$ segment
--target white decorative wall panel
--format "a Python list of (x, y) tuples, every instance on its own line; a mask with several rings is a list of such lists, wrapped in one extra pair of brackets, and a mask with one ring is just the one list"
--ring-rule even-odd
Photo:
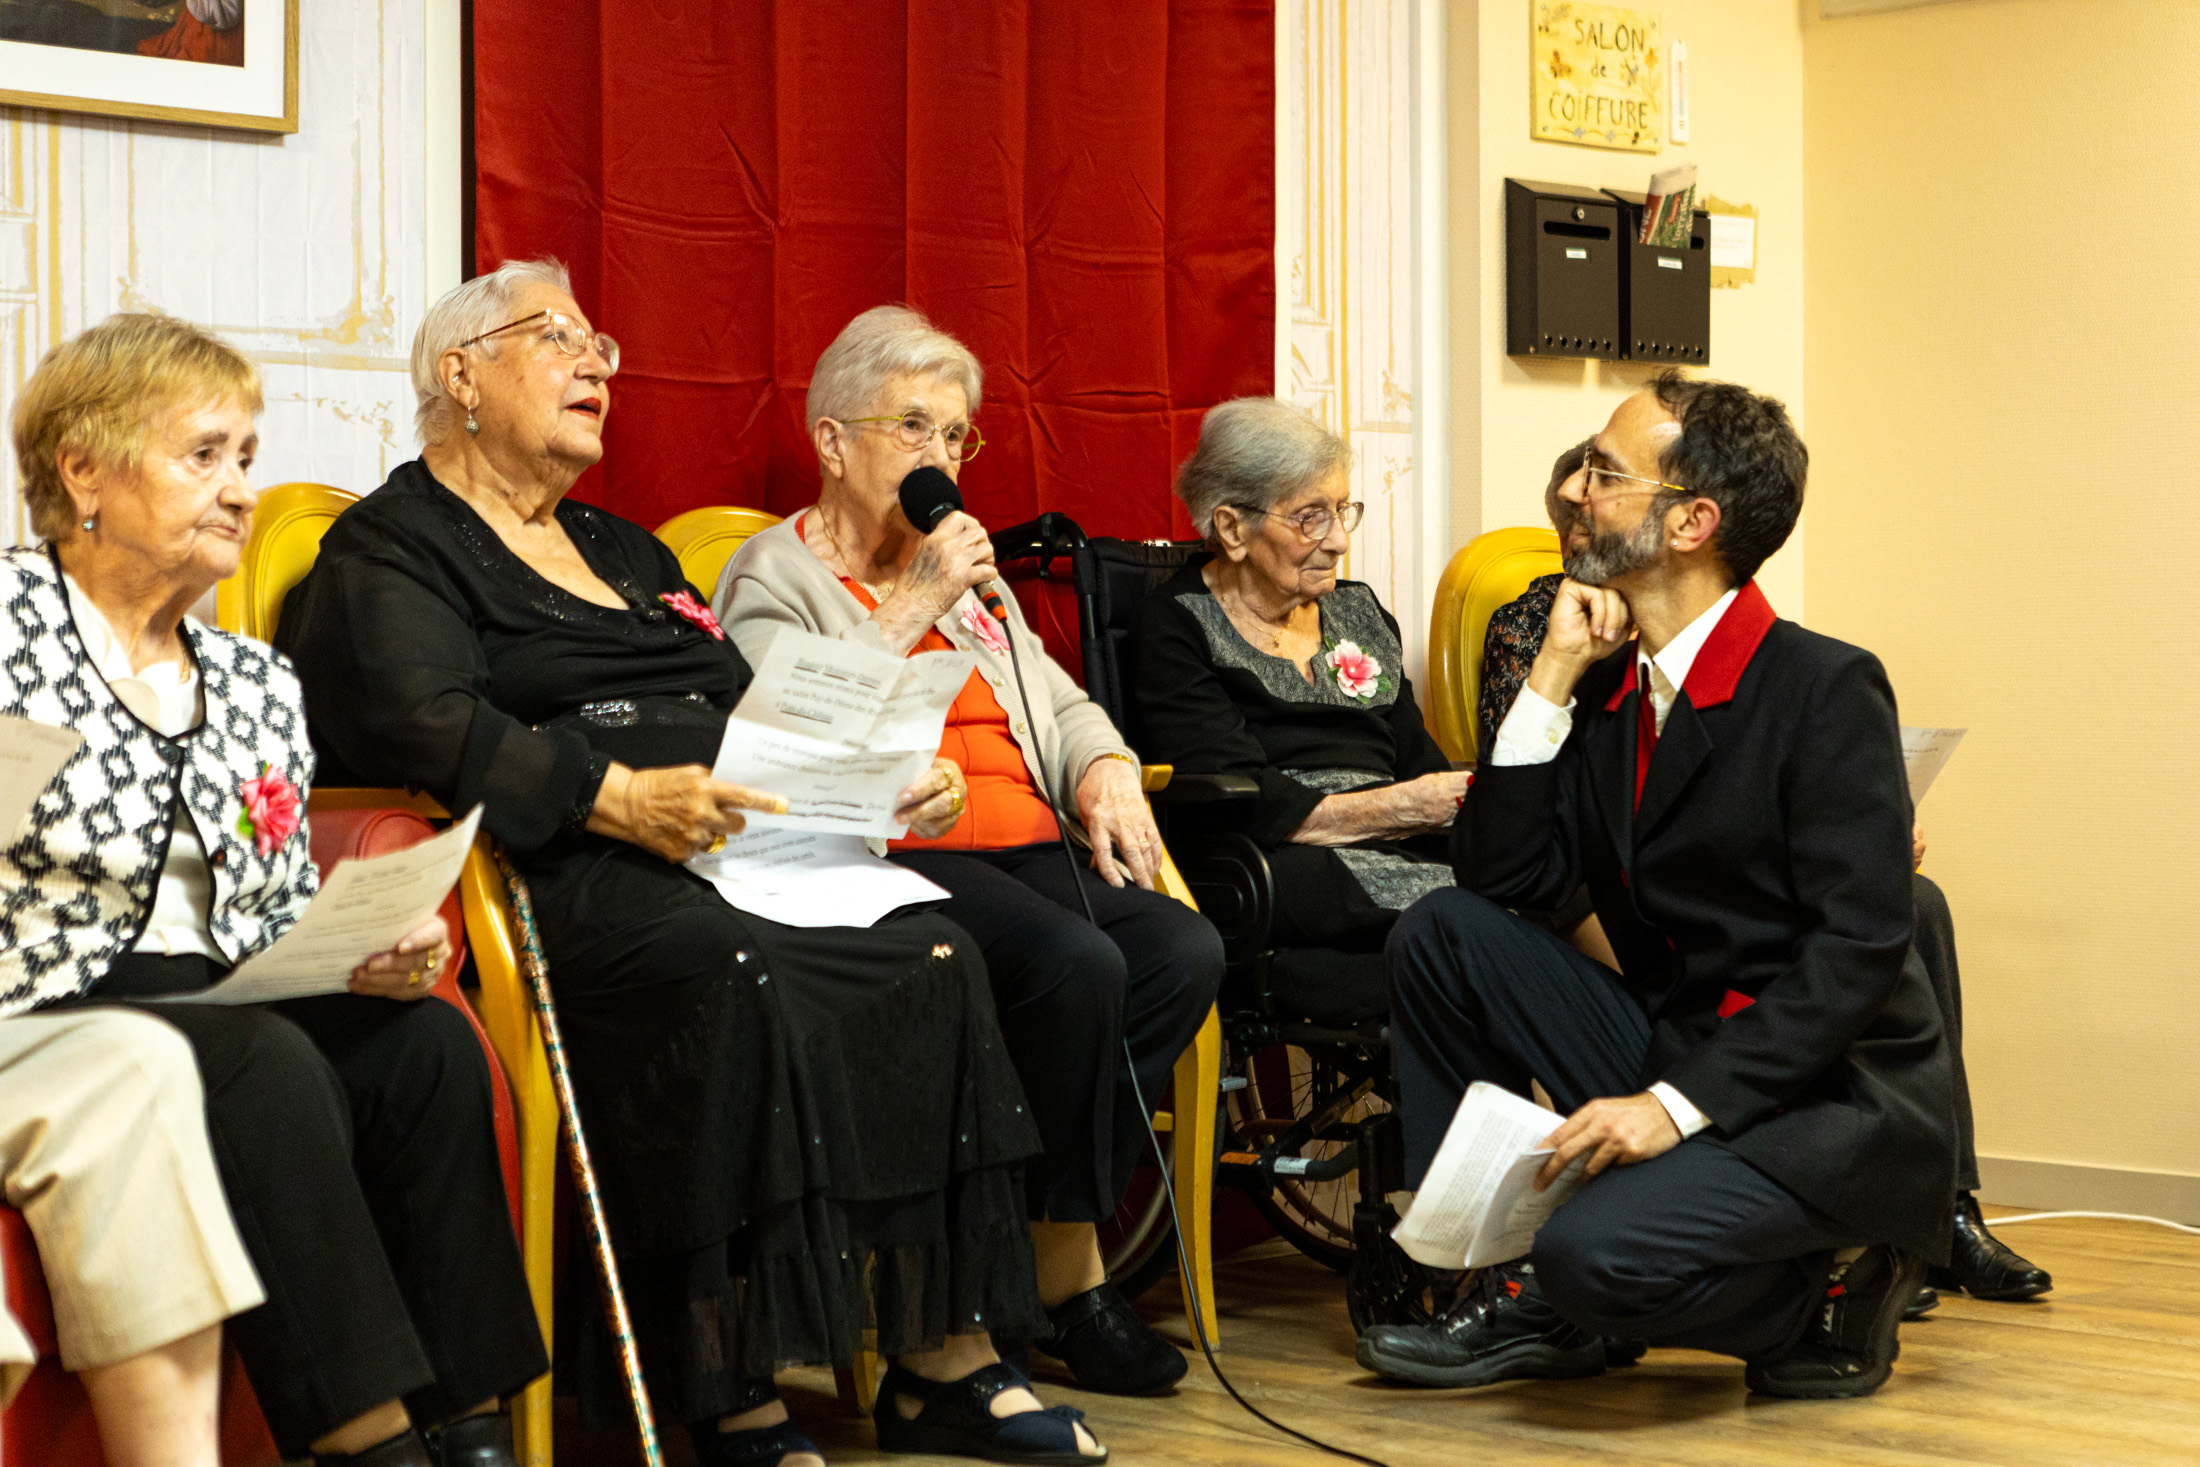
[(1409, 676), (1420, 677), (1427, 614), (1420, 582), (1422, 485), (1416, 460), (1416, 414), (1440, 399), (1417, 380), (1415, 338), (1417, 309), (1414, 239), (1416, 9), (1414, 3), (1349, 4), (1342, 0), (1286, 0), (1279, 5), (1278, 188), (1279, 334), (1278, 392), (1345, 437), (1354, 448), (1353, 497), (1368, 506), (1350, 554), (1348, 574), (1373, 586), (1405, 630)]
[[(421, 0), (315, 0), (300, 8), (300, 131), (289, 137), (0, 108), (0, 415), (10, 414), (21, 383), (49, 347), (118, 310), (159, 309), (215, 328), (262, 364), (268, 397), (256, 483), (313, 480), (365, 492), (414, 452), (407, 352), (425, 304), (425, 24)], [(11, 452), (0, 467), (0, 543), (29, 541)]]

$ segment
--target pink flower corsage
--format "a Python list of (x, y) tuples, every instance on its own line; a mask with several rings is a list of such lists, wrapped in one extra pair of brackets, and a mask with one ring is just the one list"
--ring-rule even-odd
[(264, 858), (298, 831), (300, 825), (301, 801), (297, 790), (281, 770), (263, 762), (262, 774), (242, 783), (240, 790), (244, 805), (236, 826), (238, 835), (254, 840), (258, 856)]
[(1368, 701), (1389, 686), (1389, 680), (1376, 660), (1365, 653), (1354, 642), (1344, 641), (1330, 645), (1322, 660), (1341, 690), (1348, 696), (1361, 701)]
[(973, 636), (996, 655), (1007, 657), (1010, 649), (1000, 624), (980, 602), (973, 600), (964, 606), (960, 620)]
[(691, 592), (684, 590), (678, 592), (661, 594), (659, 599), (678, 615), (709, 634), (715, 640), (724, 641), (725, 634), (720, 624), (710, 609), (699, 602)]

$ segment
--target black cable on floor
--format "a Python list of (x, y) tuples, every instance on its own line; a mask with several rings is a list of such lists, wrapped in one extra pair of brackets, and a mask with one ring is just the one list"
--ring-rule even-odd
[[(1185, 1292), (1199, 1346), (1217, 1380), (1233, 1400), (1256, 1419), (1283, 1434), (1317, 1450), (1372, 1467), (1389, 1467), (1383, 1461), (1332, 1445), (1274, 1419), (1244, 1397), (1226, 1375), (1215, 1358), (1194, 1281), (1168, 1158), (1161, 1154), (1158, 1142), (1154, 1143), (1157, 1168), (1167, 1203)], [(1090, 924), (1100, 929), (1068, 836), (1061, 805), (1041, 770), (1040, 787), (1052, 813), (1074, 888)], [(1004, 624), (1002, 629), (1026, 723), (1036, 740), (1036, 726), (1011, 632)], [(1150, 1126), (1154, 1111), (1145, 1101), (1137, 1078), (1135, 1061), (1126, 1034), (1123, 1041), (1125, 1061), (1140, 1112)]]

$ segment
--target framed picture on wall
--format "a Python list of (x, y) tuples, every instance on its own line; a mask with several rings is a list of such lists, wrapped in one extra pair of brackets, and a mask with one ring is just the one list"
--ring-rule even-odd
[(0, 104), (282, 133), (297, 131), (298, 0), (0, 0)]

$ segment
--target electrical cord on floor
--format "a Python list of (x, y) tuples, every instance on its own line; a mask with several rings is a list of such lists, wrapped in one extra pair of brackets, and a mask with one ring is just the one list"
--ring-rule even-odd
[(2114, 1212), (2079, 1210), (2062, 1210), (1991, 1217), (1984, 1219), (1990, 1229), (1996, 1229), (2013, 1224), (2062, 1219), (2088, 1219), (2125, 1221), (2155, 1225), (2189, 1234), (2200, 1235), (2200, 1228), (2157, 1217)]
[[(1192, 1281), (1196, 1276), (1189, 1257), (1168, 1158), (1160, 1154), (1158, 1141), (1155, 1146), (1157, 1169), (1166, 1198), (1185, 1291), (1200, 1348), (1215, 1377), (1234, 1401), (1259, 1421), (1308, 1447), (1371, 1467), (1389, 1467), (1380, 1460), (1334, 1446), (1276, 1420), (1245, 1398), (1228, 1378), (1217, 1361), (1210, 1343), (1210, 1332)], [(1060, 803), (1042, 773), (1039, 785), (1052, 813), (1072, 881), (1087, 918), (1096, 930), (1101, 930), (1072, 847)], [(1012, 636), (1003, 619), (1002, 629), (1027, 728), (1037, 730)], [(1137, 1079), (1135, 1062), (1126, 1033), (1123, 1043), (1124, 1058), (1140, 1113), (1150, 1122), (1154, 1112), (1145, 1100)]]

